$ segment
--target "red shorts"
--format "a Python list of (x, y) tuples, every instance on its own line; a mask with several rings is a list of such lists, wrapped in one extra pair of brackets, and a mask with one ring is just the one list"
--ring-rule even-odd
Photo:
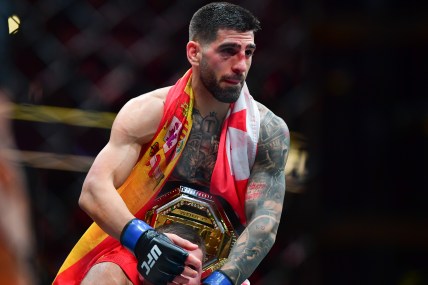
[(104, 262), (111, 262), (117, 264), (123, 271), (132, 283), (135, 285), (144, 284), (140, 281), (139, 274), (137, 268), (137, 261), (135, 257), (129, 250), (122, 246), (119, 246), (114, 249), (108, 253), (99, 258), (95, 263), (96, 264)]

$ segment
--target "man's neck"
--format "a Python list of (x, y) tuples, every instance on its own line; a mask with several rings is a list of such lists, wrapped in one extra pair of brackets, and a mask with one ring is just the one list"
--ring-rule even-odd
[(221, 102), (214, 98), (214, 97), (205, 87), (197, 76), (192, 76), (192, 88), (194, 93), (195, 99), (194, 107), (199, 111), (202, 117), (205, 117), (212, 113), (216, 113), (216, 117), (222, 122), (224, 119), (230, 107), (230, 103), (225, 103)]

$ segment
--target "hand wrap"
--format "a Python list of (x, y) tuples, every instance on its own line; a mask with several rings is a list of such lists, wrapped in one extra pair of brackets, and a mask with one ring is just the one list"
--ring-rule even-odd
[(188, 252), (184, 250), (180, 247), (175, 245), (166, 235), (159, 233), (142, 221), (137, 219), (133, 219), (125, 227), (121, 235), (121, 243), (135, 254), (138, 262), (138, 271), (145, 279), (156, 285), (163, 285), (172, 281), (175, 277), (183, 272), (185, 264), (184, 263), (188, 256)]
[(205, 285), (233, 285), (233, 283), (229, 277), (221, 271), (220, 270), (216, 270), (204, 280), (202, 284)]

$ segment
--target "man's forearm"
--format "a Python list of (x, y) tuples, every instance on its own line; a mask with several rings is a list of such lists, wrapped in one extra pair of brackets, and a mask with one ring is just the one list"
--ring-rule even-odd
[(249, 223), (247, 227), (238, 239), (229, 256), (228, 261), (221, 269), (233, 282), (235, 284), (240, 284), (246, 280), (254, 271), (267, 254), (274, 244), (279, 221), (268, 213), (259, 216)]
[(100, 190), (96, 191), (92, 191), (84, 187), (79, 202), (80, 207), (109, 235), (119, 240), (122, 231), (127, 222), (131, 220), (134, 216), (129, 211), (127, 207), (115, 189), (109, 190), (105, 190), (102, 194)]

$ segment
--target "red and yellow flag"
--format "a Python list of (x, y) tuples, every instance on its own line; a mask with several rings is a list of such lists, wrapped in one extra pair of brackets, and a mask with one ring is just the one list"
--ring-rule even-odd
[[(118, 191), (132, 213), (137, 217), (142, 218), (148, 207), (149, 202), (160, 190), (174, 168), (189, 135), (192, 124), (192, 112), (194, 100), (193, 91), (191, 87), (191, 69), (169, 90), (165, 104), (163, 117), (159, 128), (152, 141), (144, 146), (141, 157), (135, 166), (130, 175)], [(106, 234), (97, 224), (93, 223), (73, 248), (60, 269), (53, 283), (57, 285), (62, 284), (79, 284), (92, 265), (102, 256), (118, 245), (119, 241)]]

